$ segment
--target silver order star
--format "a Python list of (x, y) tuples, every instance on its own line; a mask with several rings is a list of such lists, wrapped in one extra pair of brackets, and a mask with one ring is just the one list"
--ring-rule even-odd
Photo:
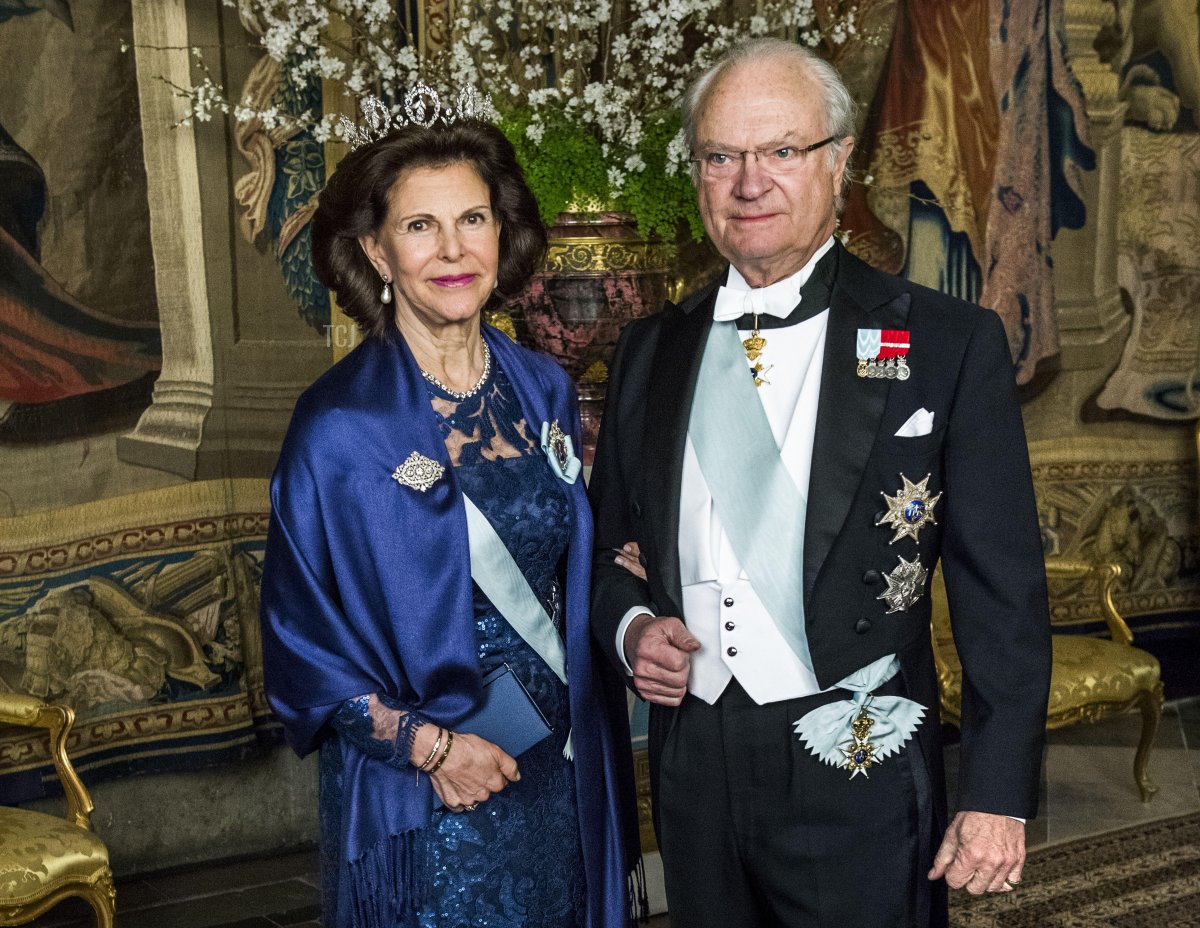
[(886, 614), (907, 610), (922, 596), (928, 573), (916, 557), (910, 563), (900, 556), (898, 566), (889, 573), (884, 575), (888, 588), (877, 599), (886, 601), (889, 607)]
[[(880, 491), (888, 506), (888, 511), (876, 525), (881, 526), (886, 525), (896, 531), (889, 545), (905, 537), (910, 537), (917, 541), (920, 529), (927, 524), (937, 524), (932, 512), (942, 494), (931, 497), (928, 491), (929, 473), (918, 483), (914, 484), (905, 475), (901, 474), (903, 485), (894, 497)], [(914, 517), (910, 509), (910, 505), (918, 512)]]
[(414, 450), (409, 456), (404, 463), (397, 467), (391, 476), (401, 485), (424, 492), (434, 485), (445, 473), (444, 467), (436, 461), (421, 454)]

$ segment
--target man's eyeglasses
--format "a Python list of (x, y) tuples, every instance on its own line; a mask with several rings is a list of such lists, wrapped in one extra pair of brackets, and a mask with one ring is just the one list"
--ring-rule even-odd
[(736, 151), (728, 151), (717, 149), (708, 149), (698, 152), (691, 162), (696, 165), (701, 176), (706, 179), (721, 179), (736, 175), (744, 165), (747, 156), (752, 155), (765, 171), (773, 175), (787, 174), (797, 169), (804, 160), (804, 156), (835, 141), (837, 136), (831, 136), (805, 147), (786, 146)]

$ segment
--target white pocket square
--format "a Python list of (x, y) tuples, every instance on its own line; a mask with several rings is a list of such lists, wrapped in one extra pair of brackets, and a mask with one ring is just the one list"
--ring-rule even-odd
[(924, 436), (932, 432), (935, 413), (922, 407), (912, 414), (896, 433), (894, 437), (903, 437), (907, 438)]

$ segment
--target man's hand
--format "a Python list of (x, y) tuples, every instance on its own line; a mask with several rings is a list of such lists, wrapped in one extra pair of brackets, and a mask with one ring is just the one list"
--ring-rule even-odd
[(647, 578), (646, 568), (642, 559), (639, 544), (635, 541), (630, 541), (615, 553), (614, 563), (624, 568), (644, 582)]
[(643, 614), (634, 618), (626, 630), (624, 642), (625, 657), (632, 669), (635, 689), (648, 701), (667, 706), (679, 706), (685, 694), (690, 668), (690, 654), (701, 647), (700, 642), (692, 636), (680, 619), (675, 617), (659, 617)]
[(935, 857), (934, 864), (927, 877), (933, 881), (944, 876), (949, 886), (956, 889), (965, 887), (972, 895), (987, 892), (1007, 892), (1020, 882), (1025, 857), (1024, 824), (1008, 816), (972, 811), (963, 811), (956, 814)]

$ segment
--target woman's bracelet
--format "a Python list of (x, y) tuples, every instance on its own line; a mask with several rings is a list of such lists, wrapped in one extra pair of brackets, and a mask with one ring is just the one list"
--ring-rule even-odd
[(447, 758), (450, 752), (453, 743), (454, 735), (453, 731), (447, 731), (446, 744), (443, 753), (436, 763), (428, 772), (431, 775), (439, 770)]
[(444, 731), (441, 727), (438, 727), (438, 734), (431, 751), (424, 761), (416, 769), (424, 771), (437, 755), (441, 747)]

